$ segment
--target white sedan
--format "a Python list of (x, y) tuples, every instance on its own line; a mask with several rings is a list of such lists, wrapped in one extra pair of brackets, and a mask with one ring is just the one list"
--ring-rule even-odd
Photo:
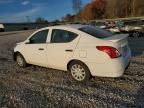
[(4, 32), (5, 30), (3, 29), (5, 29), (3, 24), (0, 24), (0, 32)]
[(78, 81), (83, 82), (88, 80), (92, 77), (90, 76), (111, 77), (119, 77), (123, 75), (125, 70), (129, 63), (130, 62), (131, 54), (130, 47), (129, 49), (127, 38), (129, 36), (122, 34), (118, 35), (114, 35), (109, 32), (106, 31), (96, 27), (94, 27), (87, 25), (62, 25), (58, 26), (55, 26), (43, 28), (35, 32), (28, 38), (23, 42), (17, 44), (17, 45), (14, 49), (14, 59), (20, 67), (25, 67), (27, 63), (28, 64), (32, 64), (41, 66), (46, 67), (54, 68), (55, 69), (62, 70), (70, 72), (73, 78)]

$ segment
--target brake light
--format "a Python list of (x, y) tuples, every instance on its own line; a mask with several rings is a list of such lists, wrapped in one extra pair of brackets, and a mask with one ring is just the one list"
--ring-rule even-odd
[(121, 56), (121, 55), (117, 49), (113, 47), (109, 46), (96, 46), (97, 49), (104, 52), (108, 54), (110, 58), (117, 58)]

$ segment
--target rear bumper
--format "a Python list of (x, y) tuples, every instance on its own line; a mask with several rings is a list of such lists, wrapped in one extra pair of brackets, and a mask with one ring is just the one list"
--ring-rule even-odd
[(87, 63), (88, 66), (92, 75), (93, 76), (108, 77), (121, 77), (124, 73), (124, 72), (128, 67), (130, 63), (131, 56), (131, 52), (129, 52), (129, 54), (125, 57), (120, 57), (115, 59), (111, 59), (106, 62), (101, 64), (95, 63)]

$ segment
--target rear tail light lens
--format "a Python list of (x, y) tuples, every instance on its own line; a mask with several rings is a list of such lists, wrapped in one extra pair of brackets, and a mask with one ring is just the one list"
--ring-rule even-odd
[(109, 46), (96, 46), (97, 49), (108, 54), (110, 58), (117, 58), (121, 56), (121, 55), (117, 49), (113, 47)]

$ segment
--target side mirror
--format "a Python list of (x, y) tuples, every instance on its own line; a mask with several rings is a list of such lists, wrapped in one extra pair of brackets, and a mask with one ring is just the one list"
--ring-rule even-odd
[(29, 44), (30, 42), (30, 40), (26, 40), (25, 43), (25, 44)]

